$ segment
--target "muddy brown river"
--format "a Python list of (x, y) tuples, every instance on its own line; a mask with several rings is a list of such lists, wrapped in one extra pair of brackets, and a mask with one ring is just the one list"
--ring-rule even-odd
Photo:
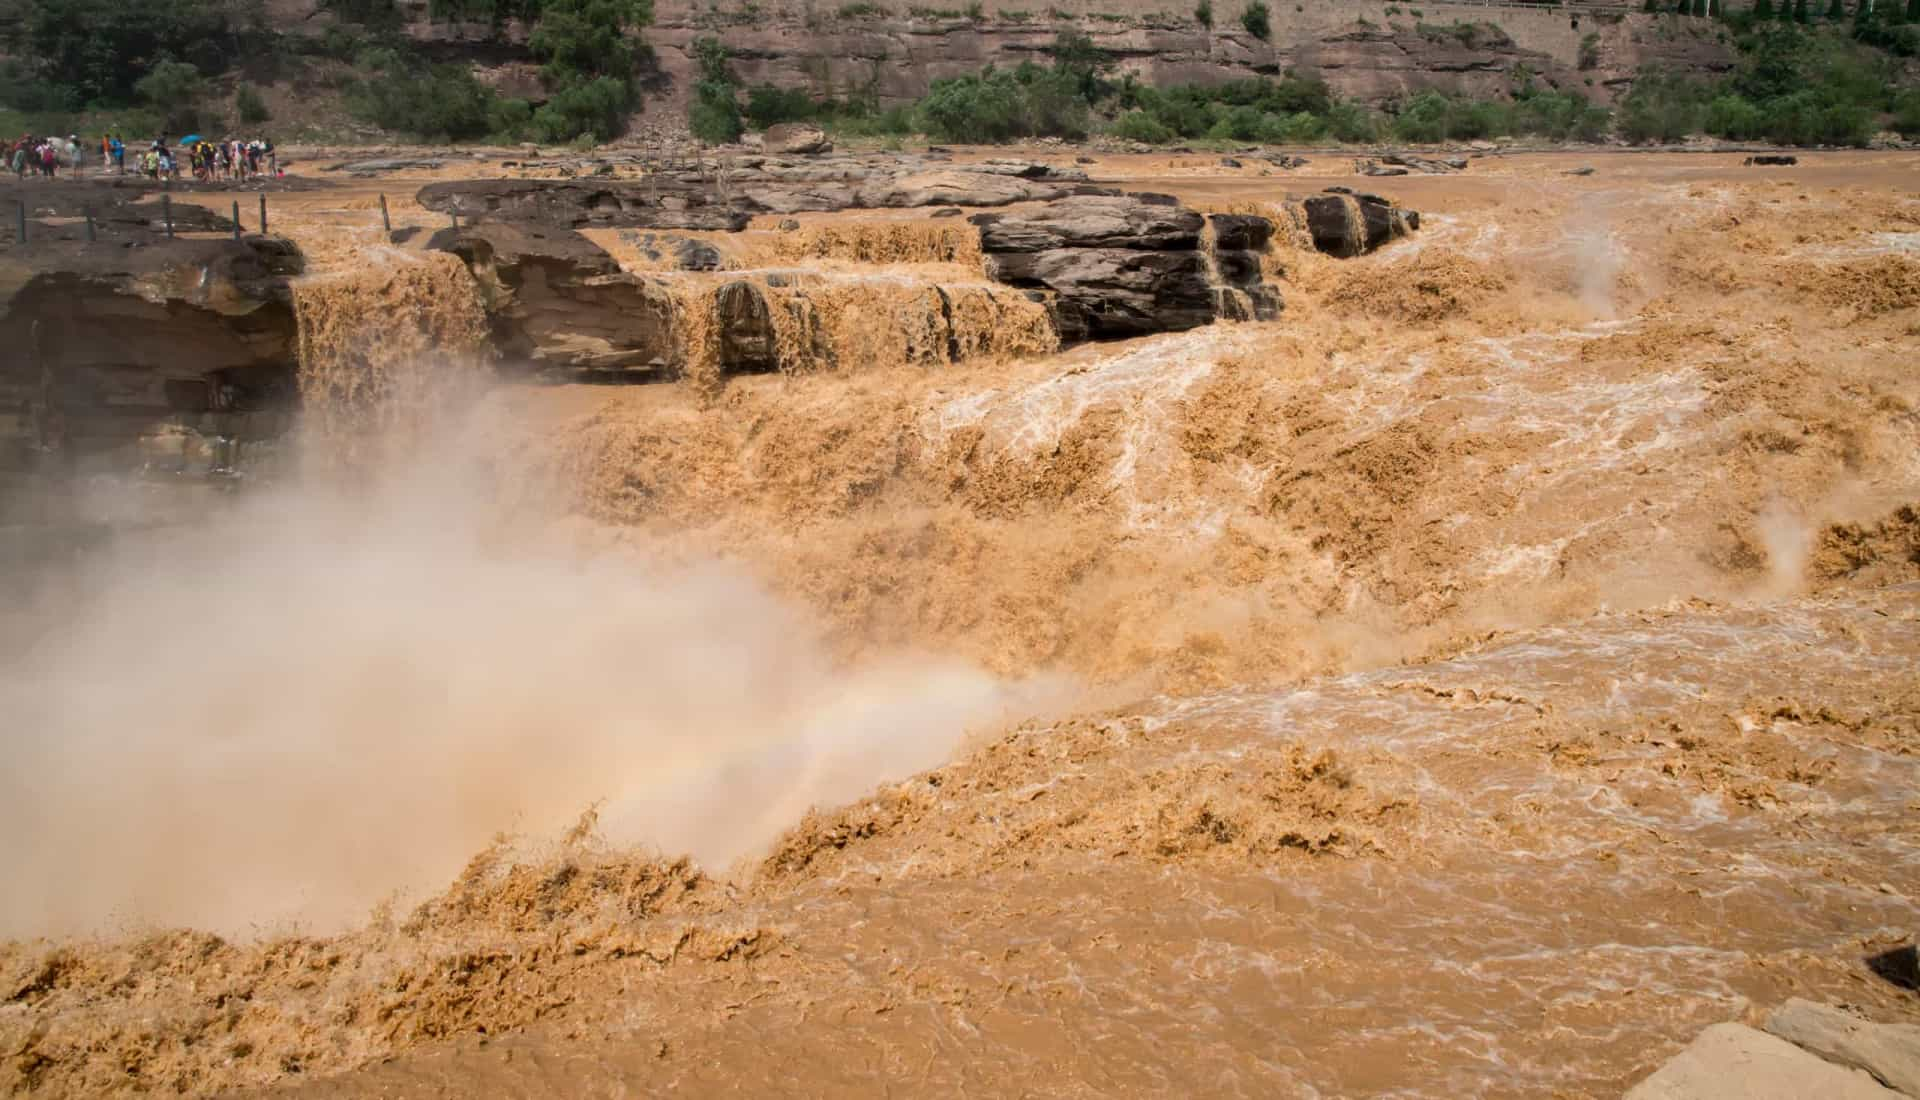
[[(1912, 153), (1806, 153), (1795, 168), (1744, 168), (1733, 153), (1484, 156), (1459, 175), (1360, 180), (1326, 155), (1299, 171), (1226, 170), (1206, 156), (1099, 156), (1088, 175), (1216, 212), (1273, 214), (1284, 193), (1363, 186), (1422, 212), (1420, 232), (1348, 261), (1280, 240), (1262, 262), (1287, 302), (1282, 318), (1059, 349), (1032, 304), (988, 286), (962, 226), (909, 212), (820, 214), (708, 238), (733, 277), (800, 269), (842, 366), (659, 385), (534, 384), (467, 354), (482, 326), (464, 268), (368, 229), (369, 210), (449, 171), (280, 196), (277, 223), (313, 261), (297, 292), (310, 403), (360, 383), (337, 350), (379, 337), (383, 376), (434, 415), (341, 425), (310, 413), (307, 441), (355, 469), (245, 492), (194, 523), (139, 531), (64, 574), (20, 620), (45, 633), (0, 667), (0, 706), (22, 719), (0, 787), (0, 1079), (17, 1092), (376, 1097), (718, 1095), (1617, 1096), (1714, 1022), (1755, 1019), (1793, 995), (1915, 1024), (1920, 996), (1869, 965), (1920, 931), (1920, 201)], [(930, 367), (914, 352), (929, 281), (961, 288), (964, 361)], [(649, 261), (613, 230), (594, 233), (632, 271)], [(433, 216), (394, 200), (397, 223)]]

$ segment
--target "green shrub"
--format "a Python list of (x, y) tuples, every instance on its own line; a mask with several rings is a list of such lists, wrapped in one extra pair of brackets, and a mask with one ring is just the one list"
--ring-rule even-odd
[(198, 68), (188, 62), (162, 61), (155, 64), (133, 87), (139, 97), (163, 114), (165, 127), (170, 130), (184, 130), (201, 128), (199, 100), (205, 90), (205, 82)]
[(1265, 0), (1251, 0), (1241, 14), (1241, 23), (1248, 33), (1261, 40), (1269, 40), (1271, 35), (1270, 12)]
[(248, 84), (240, 84), (236, 90), (235, 101), (236, 114), (241, 122), (248, 124), (257, 124), (271, 120), (271, 114), (258, 91)]
[(1641, 73), (1631, 92), (1620, 104), (1617, 127), (1620, 136), (1631, 142), (1676, 141), (1700, 131), (1704, 120), (1701, 106), (1707, 98), (1705, 90), (1697, 83), (1659, 71)]
[(1144, 110), (1136, 109), (1121, 115), (1110, 129), (1110, 133), (1122, 139), (1153, 144), (1163, 144), (1173, 142), (1179, 135)]
[(1920, 87), (1901, 92), (1895, 99), (1890, 124), (1892, 128), (1909, 138), (1920, 136)]
[(457, 65), (421, 66), (405, 63), (393, 51), (378, 51), (365, 57), (368, 67), (378, 69), (380, 74), (364, 81), (349, 93), (349, 107), (355, 115), (385, 129), (426, 139), (469, 140), (489, 133), (496, 94), (478, 82), (467, 68)]
[(1194, 19), (1203, 27), (1211, 30), (1214, 25), (1214, 15), (1211, 0), (1200, 0), (1194, 10)]
[(1589, 33), (1582, 38), (1579, 44), (1577, 66), (1580, 71), (1589, 71), (1598, 67), (1600, 59), (1599, 36), (1593, 33)]
[(1090, 111), (1073, 73), (1025, 63), (1013, 70), (984, 69), (981, 73), (937, 81), (918, 108), (927, 134), (937, 140), (963, 143), (1003, 141), (1019, 137), (1041, 136), (1084, 137)]
[(1421, 23), (1416, 24), (1416, 32), (1429, 40), (1436, 41), (1452, 38), (1464, 47), (1473, 48), (1480, 44), (1484, 37), (1494, 40), (1504, 35), (1486, 35), (1481, 24), (1457, 21), (1447, 25), (1440, 25)]
[(812, 119), (820, 109), (808, 92), (798, 89), (781, 89), (768, 84), (762, 84), (749, 90), (744, 113), (747, 121), (755, 128), (762, 129), (778, 124)]
[(1303, 144), (1324, 140), (1328, 132), (1327, 122), (1310, 112), (1303, 111), (1288, 115), (1264, 115), (1258, 135), (1258, 141), (1273, 144)]
[(517, 98), (496, 98), (489, 108), (487, 125), (490, 136), (498, 140), (508, 142), (521, 140), (530, 133), (534, 112), (528, 100)]
[(623, 131), (626, 115), (634, 104), (631, 83), (613, 76), (601, 76), (594, 79), (570, 83), (556, 92), (531, 116), (530, 125), (536, 139), (545, 142), (561, 142), (584, 138), (600, 141), (608, 140)]
[(1764, 113), (1750, 101), (1734, 92), (1714, 98), (1707, 106), (1704, 118), (1704, 125), (1708, 132), (1735, 140), (1756, 140), (1764, 135)]
[(1513, 133), (1535, 135), (1561, 140), (1598, 141), (1606, 137), (1612, 123), (1612, 115), (1607, 109), (1592, 104), (1579, 92), (1538, 91), (1517, 98), (1510, 111), (1510, 123)]
[[(244, 54), (247, 5), (210, 0), (18, 0), (0, 6), (0, 32), (5, 34), (5, 53), (19, 60), (48, 93), (41, 101), (61, 100), (75, 109), (83, 105), (119, 105), (152, 98), (137, 88), (163, 64), (184, 65), (201, 73), (221, 73)], [(38, 110), (41, 105), (9, 101), (10, 105)]]
[(1268, 116), (1255, 107), (1242, 105), (1231, 108), (1209, 128), (1206, 136), (1213, 139), (1240, 142), (1249, 142), (1259, 140), (1259, 136)]
[(1357, 103), (1342, 100), (1331, 104), (1325, 114), (1328, 132), (1337, 141), (1349, 143), (1364, 143), (1378, 140), (1383, 128), (1383, 122), (1378, 114)]
[(728, 50), (715, 36), (704, 36), (693, 43), (698, 72), (688, 110), (689, 129), (698, 140), (711, 144), (723, 144), (737, 141), (744, 129), (737, 98), (737, 87), (728, 60)]
[(886, 9), (870, 0), (854, 0), (844, 4), (837, 10), (838, 17), (843, 20), (866, 20), (882, 18), (887, 14)]

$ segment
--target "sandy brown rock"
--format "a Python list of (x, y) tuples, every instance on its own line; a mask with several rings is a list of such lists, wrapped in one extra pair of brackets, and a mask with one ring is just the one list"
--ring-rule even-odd
[(571, 230), (497, 222), (487, 222), (439, 232), (428, 247), (460, 256), (479, 285), (494, 342), (508, 362), (577, 369), (666, 369), (679, 358), (672, 336), (673, 302), (655, 280), (624, 272), (610, 254)]
[(1626, 1094), (1626, 1100), (1805, 1100), (1814, 1096), (1833, 1100), (1895, 1100), (1900, 1095), (1880, 1085), (1868, 1073), (1832, 1064), (1782, 1039), (1737, 1023), (1723, 1023), (1708, 1028), (1687, 1048)]
[(1766, 1021), (1765, 1030), (1835, 1064), (1866, 1071), (1882, 1084), (1911, 1096), (1920, 1096), (1920, 1026), (1874, 1023), (1830, 1006), (1794, 997), (1773, 1012)]
[(783, 123), (768, 128), (763, 136), (763, 146), (768, 153), (790, 155), (804, 155), (832, 152), (833, 144), (823, 129), (809, 123)]

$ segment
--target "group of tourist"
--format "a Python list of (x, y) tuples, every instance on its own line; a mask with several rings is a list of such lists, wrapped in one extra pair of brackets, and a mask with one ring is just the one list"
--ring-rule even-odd
[(187, 156), (194, 178), (201, 180), (246, 180), (265, 177), (270, 178), (278, 175), (277, 154), (271, 141), (255, 139), (247, 141), (231, 140), (222, 142), (198, 141), (187, 146)]
[(55, 177), (60, 166), (74, 164), (76, 140), (26, 135), (5, 146), (5, 164), (22, 180), (30, 175), (49, 178)]
[[(262, 139), (213, 142), (194, 136), (175, 147), (157, 137), (145, 151), (135, 156), (135, 172), (159, 180), (178, 180), (185, 168), (199, 181), (247, 180), (280, 176), (276, 149), (271, 141)], [(63, 166), (78, 175), (87, 168), (91, 143), (82, 143), (77, 135), (62, 138), (26, 136), (5, 145), (6, 164), (22, 180), (30, 175), (54, 179)], [(99, 141), (99, 165), (104, 169), (126, 174), (128, 149), (118, 134), (104, 134)]]

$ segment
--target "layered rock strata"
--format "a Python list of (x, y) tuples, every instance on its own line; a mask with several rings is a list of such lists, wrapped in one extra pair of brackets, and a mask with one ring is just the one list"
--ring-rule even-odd
[(1280, 311), (1278, 292), (1262, 285), (1259, 261), (1248, 254), (1265, 249), (1273, 227), (1263, 218), (1226, 219), (1229, 249), (1225, 265), (1204, 247), (1207, 218), (1160, 195), (1075, 196), (1020, 215), (978, 214), (970, 220), (979, 227), (990, 278), (1038, 292), (1047, 306), (1063, 343), (1191, 329), (1223, 317), (1271, 319)]
[[(132, 247), (45, 242), (0, 255), (0, 345), (13, 350), (0, 361), (1, 466), (8, 470), (83, 468), (95, 460), (120, 468), (157, 462), (205, 469), (223, 462), (216, 441), (276, 435), (290, 406), (296, 322), (287, 280), (302, 268), (300, 253), (288, 242), (267, 236), (240, 240), (179, 240)], [(155, 441), (176, 440), (171, 454), (148, 455)]]

